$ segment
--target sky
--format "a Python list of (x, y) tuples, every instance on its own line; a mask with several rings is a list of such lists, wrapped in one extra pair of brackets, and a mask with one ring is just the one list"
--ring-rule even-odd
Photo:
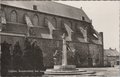
[(104, 49), (107, 49), (111, 47), (112, 49), (116, 49), (115, 48), (119, 51), (119, 28), (120, 24), (119, 26), (120, 21), (119, 23), (120, 19), (119, 21), (120, 10), (119, 12), (120, 8), (120, 2), (116, 1), (57, 1), (57, 2), (68, 5), (73, 6), (79, 8), (81, 8), (82, 6), (82, 8), (88, 16), (91, 20), (92, 18), (92, 23), (95, 29), (99, 32), (103, 32), (104, 38)]

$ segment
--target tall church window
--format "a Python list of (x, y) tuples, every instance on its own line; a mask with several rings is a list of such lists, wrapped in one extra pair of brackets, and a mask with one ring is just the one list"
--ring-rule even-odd
[(6, 20), (5, 13), (3, 10), (0, 10), (0, 32), (1, 31), (6, 27), (3, 25), (1, 25), (2, 24), (6, 24)]
[(39, 20), (38, 15), (34, 15), (33, 20), (33, 25), (35, 26), (39, 26)]
[(1, 9), (0, 10), (0, 24), (1, 22), (2, 13), (3, 13)]
[(47, 22), (48, 18), (46, 16), (44, 19), (44, 27), (47, 27)]
[(5, 17), (5, 15), (4, 11), (0, 9), (0, 23), (2, 23), (2, 17)]
[(54, 28), (57, 29), (57, 22), (56, 18), (53, 18), (52, 21)]
[(73, 22), (69, 21), (69, 26), (72, 30), (72, 23)]
[(79, 26), (77, 22), (75, 25), (75, 32), (79, 33), (80, 31), (78, 28), (78, 27)]
[(17, 22), (17, 12), (16, 11), (12, 11), (10, 15), (10, 21), (13, 22)]
[(65, 21), (61, 20), (61, 24), (60, 29), (63, 29), (64, 27), (64, 22)]
[(79, 24), (75, 23), (72, 27), (73, 31), (76, 31), (76, 26)]

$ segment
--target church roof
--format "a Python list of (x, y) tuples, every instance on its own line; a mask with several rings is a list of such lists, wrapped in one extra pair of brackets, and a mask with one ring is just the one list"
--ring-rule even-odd
[(33, 10), (33, 5), (36, 5), (37, 6), (37, 10), (40, 12), (48, 13), (51, 14), (64, 17), (75, 19), (80, 20), (82, 20), (82, 17), (84, 17), (86, 22), (90, 22), (88, 23), (92, 22), (90, 20), (83, 10), (79, 8), (77, 8), (70, 6), (55, 2), (49, 1), (2, 1), (2, 4), (16, 7), (30, 10)]
[(108, 49), (105, 49), (104, 51), (104, 55), (109, 56), (119, 56), (119, 52), (115, 49), (110, 49), (112, 48)]

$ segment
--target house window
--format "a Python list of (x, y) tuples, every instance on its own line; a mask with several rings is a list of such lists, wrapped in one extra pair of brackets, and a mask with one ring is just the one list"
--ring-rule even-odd
[(12, 11), (10, 15), (10, 21), (13, 22), (17, 22), (17, 15), (16, 11)]
[(34, 26), (38, 26), (39, 24), (39, 19), (37, 15), (34, 15), (33, 20), (33, 24)]
[(83, 22), (85, 19), (85, 17), (83, 15), (82, 18)]

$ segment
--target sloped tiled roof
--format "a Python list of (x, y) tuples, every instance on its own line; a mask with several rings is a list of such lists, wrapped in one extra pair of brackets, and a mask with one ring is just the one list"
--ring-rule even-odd
[(119, 52), (115, 49), (105, 49), (104, 51), (104, 55), (107, 56), (119, 56)]
[(2, 1), (2, 4), (16, 7), (21, 8), (28, 9), (29, 10), (33, 10), (33, 5), (37, 5), (37, 8), (39, 12), (42, 12), (51, 14), (60, 16), (74, 19), (81, 20), (82, 20), (82, 15), (85, 19), (85, 21), (90, 23), (90, 20), (83, 10), (81, 9), (66, 5), (50, 1)]

